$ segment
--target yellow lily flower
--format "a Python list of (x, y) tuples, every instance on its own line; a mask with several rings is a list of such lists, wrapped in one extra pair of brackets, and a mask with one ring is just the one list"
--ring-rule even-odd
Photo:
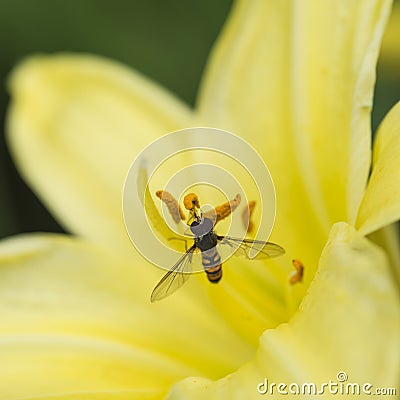
[[(361, 399), (369, 396), (364, 390), (389, 389), (398, 386), (400, 349), (398, 338), (400, 323), (398, 272), (400, 259), (394, 222), (400, 217), (399, 169), (400, 165), (400, 103), (391, 110), (379, 129), (374, 147), (370, 178), (370, 119), (376, 58), (390, 7), (390, 1), (285, 2), (281, 1), (237, 1), (210, 58), (196, 107), (193, 111), (148, 79), (114, 62), (93, 56), (66, 54), (34, 57), (19, 65), (10, 82), (12, 101), (8, 121), (9, 143), (19, 169), (44, 202), (73, 235), (33, 234), (7, 239), (0, 246), (0, 361), (0, 399), (205, 399), (253, 399), (263, 395), (279, 398), (282, 392), (311, 381), (326, 392), (320, 398), (335, 397), (328, 384), (355, 383), (361, 386)], [(192, 125), (208, 125), (231, 131), (248, 140), (260, 153), (270, 169), (277, 191), (277, 215), (272, 240), (283, 245), (290, 256), (300, 259), (306, 266), (304, 284), (288, 285), (289, 259), (284, 257), (266, 265), (232, 264), (219, 285), (211, 288), (204, 277), (192, 278), (181, 291), (156, 304), (149, 303), (149, 294), (161, 273), (135, 252), (126, 236), (121, 213), (122, 188), (127, 170), (140, 149), (163, 134)]]

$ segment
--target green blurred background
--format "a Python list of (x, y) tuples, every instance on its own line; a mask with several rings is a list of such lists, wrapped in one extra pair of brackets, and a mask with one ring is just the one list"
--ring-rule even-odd
[[(123, 62), (162, 84), (188, 103), (193, 105), (201, 76), (209, 52), (232, 6), (232, 0), (148, 0), (144, 1), (132, 0), (0, 0), (0, 67), (1, 89), (0, 104), (2, 128), (9, 99), (6, 88), (6, 78), (13, 66), (26, 56), (32, 53), (65, 51), (88, 52), (103, 55)], [(18, 175), (6, 147), (3, 127), (0, 143), (0, 237), (31, 231), (63, 231)], [(393, 45), (388, 45), (387, 55), (383, 55), (379, 67), (373, 121), (374, 130), (386, 111), (400, 98), (400, 56), (393, 54)]]

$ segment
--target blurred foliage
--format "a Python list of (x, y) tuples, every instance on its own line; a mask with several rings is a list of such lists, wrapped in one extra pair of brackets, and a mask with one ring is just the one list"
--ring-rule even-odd
[(400, 0), (396, 0), (394, 4), (393, 10), (383, 38), (380, 56), (378, 61), (377, 74), (377, 79), (375, 91), (374, 108), (372, 116), (372, 122), (373, 130), (375, 131), (383, 117), (396, 102), (400, 100)]
[[(201, 76), (208, 54), (224, 22), (232, 4), (232, 0), (149, 0), (145, 1), (133, 0), (68, 0), (0, 0), (0, 77), (2, 82), (0, 99), (1, 121), (3, 127), (8, 100), (5, 84), (6, 78), (13, 66), (26, 56), (35, 53), (66, 51), (87, 52), (103, 55), (123, 62), (162, 84), (188, 103), (193, 105)], [(18, 175), (7, 151), (3, 132), (0, 141), (0, 237), (26, 231), (62, 231)], [(374, 129), (386, 112), (400, 98), (400, 54), (398, 49), (400, 28), (400, 10), (398, 6), (385, 41), (379, 66), (373, 122)]]

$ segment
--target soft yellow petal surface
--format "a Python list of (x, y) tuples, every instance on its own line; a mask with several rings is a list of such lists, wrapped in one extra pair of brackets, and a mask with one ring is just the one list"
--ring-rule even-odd
[(371, 240), (383, 249), (386, 253), (393, 271), (393, 277), (397, 283), (397, 284), (400, 289), (400, 249), (399, 245), (400, 241), (400, 234), (399, 227), (398, 223), (394, 223), (374, 232), (368, 236)]
[[(186, 399), (260, 399), (256, 386), (266, 378), (269, 382), (298, 383), (313, 382), (319, 385), (330, 380), (337, 382), (337, 374), (342, 371), (349, 375), (346, 382), (363, 384), (369, 382), (375, 387), (397, 387), (400, 374), (398, 361), (400, 357), (400, 347), (398, 336), (400, 325), (399, 294), (393, 282), (385, 252), (344, 223), (339, 223), (333, 227), (330, 238), (322, 254), (317, 274), (298, 312), (292, 320), (274, 330), (267, 330), (261, 338), (258, 353), (254, 361), (245, 365), (236, 372), (216, 382), (208, 381), (204, 379), (189, 378), (178, 384), (171, 391), (168, 399)], [(296, 395), (296, 398), (308, 399), (312, 397)], [(317, 398), (338, 398), (333, 395)], [(277, 398), (272, 396), (268, 394), (266, 398)]]
[[(106, 240), (107, 247), (125, 246), (121, 251), (134, 258), (134, 252), (123, 227), (121, 200), (124, 180), (130, 165), (141, 148), (163, 133), (179, 128), (182, 123), (189, 120), (191, 113), (174, 99), (141, 77), (117, 64), (91, 56), (58, 55), (32, 58), (20, 66), (15, 72), (10, 83), (13, 100), (9, 120), (9, 138), (17, 161), (26, 178), (50, 208), (73, 231), (91, 238)], [(287, 319), (286, 299), (279, 284), (286, 279), (286, 274), (276, 266), (244, 266), (245, 262), (234, 260), (232, 264), (231, 273), (226, 273), (222, 284), (214, 288), (213, 302), (234, 329), (242, 334), (247, 341), (255, 347), (262, 331)], [(166, 234), (159, 217), (152, 223), (168, 238), (174, 235)], [(157, 281), (156, 270), (141, 258), (136, 258), (140, 264), (154, 269), (153, 286)], [(174, 165), (169, 178), (182, 167), (179, 163)], [(157, 214), (156, 210), (152, 213), (146, 208), (147, 215), (152, 221)], [(145, 192), (150, 196), (166, 182), (161, 182), (159, 187), (151, 187), (154, 192)], [(206, 287), (210, 285), (203, 276), (200, 280)], [(238, 309), (232, 312), (232, 304)], [(152, 203), (147, 198), (146, 205)], [(180, 294), (177, 299), (183, 301)], [(134, 212), (145, 212), (139, 209)], [(143, 298), (148, 298), (147, 292)]]
[(0, 362), (4, 367), (0, 371), (0, 399), (12, 400), (25, 396), (63, 395), (70, 393), (110, 393), (110, 399), (120, 398), (118, 393), (139, 390), (152, 395), (164, 392), (176, 381), (190, 375), (201, 375), (216, 379), (234, 370), (251, 358), (253, 351), (218, 315), (195, 278), (189, 280), (178, 296), (173, 296), (157, 304), (151, 304), (149, 298), (152, 287), (159, 277), (158, 270), (146, 264), (138, 257), (128, 260), (77, 240), (55, 235), (32, 235), (3, 241), (0, 248)]
[(148, 389), (142, 390), (138, 389), (138, 390), (132, 389), (134, 390), (128, 390), (107, 391), (99, 392), (93, 391), (69, 392), (61, 395), (29, 396), (19, 397), (18, 400), (110, 400), (153, 400), (160, 399), (160, 392), (156, 390)]
[[(242, 337), (257, 348), (259, 337), (265, 329), (275, 327), (279, 324), (288, 320), (297, 309), (298, 303), (292, 308), (288, 301), (285, 291), (299, 288), (290, 287), (288, 273), (276, 263), (272, 261), (263, 262), (259, 261), (247, 261), (233, 256), (228, 262), (223, 265), (223, 278), (218, 285), (212, 285), (205, 281), (210, 299), (219, 311), (222, 318), (229, 323), (234, 331), (239, 332)], [(285, 256), (286, 263), (290, 266), (290, 260)]]
[(378, 48), (390, 7), (389, 1), (280, 1), (238, 1), (212, 55), (199, 98), (199, 119), (203, 123), (232, 131), (250, 141), (258, 150), (269, 167), (276, 186), (277, 196), (277, 217), (273, 238), (285, 247), (293, 258), (300, 258), (310, 271), (305, 280), (313, 276), (320, 252), (333, 222), (344, 221), (354, 223), (356, 212), (364, 190), (370, 163), (370, 114)]
[(69, 230), (91, 237), (107, 239), (124, 232), (121, 211), (122, 188), (129, 166), (144, 147), (159, 136), (187, 125), (190, 118), (190, 111), (174, 97), (142, 76), (117, 63), (94, 56), (61, 54), (54, 56), (39, 56), (29, 59), (17, 68), (10, 81), (12, 103), (8, 120), (8, 132), (11, 149), (20, 171), (46, 204)]
[(361, 233), (368, 234), (400, 219), (400, 102), (396, 104), (385, 118), (380, 127), (374, 144), (372, 174), (369, 180), (367, 189), (360, 207), (356, 225)]
[(138, 390), (132, 389), (134, 390), (126, 390), (106, 391), (100, 392), (92, 391), (70, 392), (60, 395), (30, 396), (19, 397), (18, 400), (111, 400), (154, 400), (159, 399), (163, 397), (158, 390), (146, 389), (145, 390), (137, 389)]

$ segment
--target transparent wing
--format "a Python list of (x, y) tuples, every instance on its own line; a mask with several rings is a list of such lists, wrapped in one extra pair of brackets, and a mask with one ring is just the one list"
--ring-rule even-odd
[(193, 253), (197, 247), (196, 245), (192, 245), (182, 257), (178, 261), (172, 268), (171, 270), (167, 272), (156, 286), (153, 291), (151, 295), (151, 302), (158, 301), (170, 295), (177, 290), (188, 280), (190, 276)]
[[(243, 256), (249, 259), (262, 259), (276, 257), (281, 255), (285, 253), (285, 250), (280, 246), (274, 243), (269, 242), (265, 242), (257, 240), (235, 238), (227, 236), (218, 236), (219, 244), (223, 246), (229, 246), (233, 248), (237, 248), (237, 250), (234, 254), (239, 256)], [(250, 250), (252, 249), (259, 253), (254, 257), (250, 257)]]

